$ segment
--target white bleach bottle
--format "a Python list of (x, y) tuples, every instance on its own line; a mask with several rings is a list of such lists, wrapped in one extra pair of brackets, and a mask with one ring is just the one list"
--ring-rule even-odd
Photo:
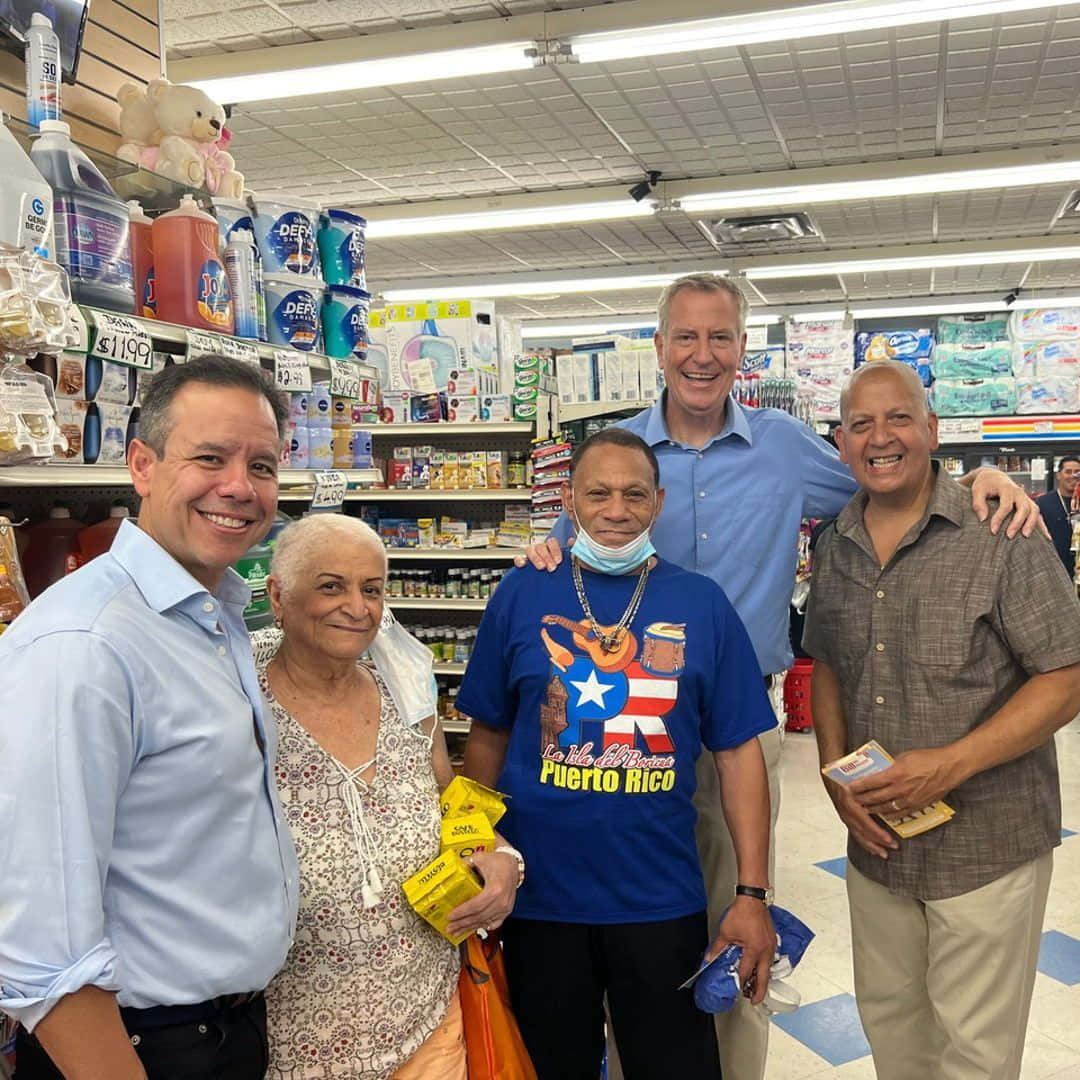
[(27, 117), (30, 124), (36, 129), (43, 120), (62, 120), (61, 89), (61, 67), (60, 44), (49, 17), (36, 11), (31, 17), (31, 24), (27, 32), (26, 69), (27, 91)]
[(53, 232), (53, 191), (9, 129), (4, 124), (0, 113), (0, 242), (50, 258), (54, 255)]

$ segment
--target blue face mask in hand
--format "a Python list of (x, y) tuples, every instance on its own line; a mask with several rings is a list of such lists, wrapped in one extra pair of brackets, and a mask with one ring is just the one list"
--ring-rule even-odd
[(651, 526), (628, 543), (617, 547), (606, 547), (596, 542), (579, 522), (575, 522), (577, 533), (570, 551), (581, 563), (601, 573), (612, 575), (625, 574), (641, 566), (644, 561), (656, 553), (650, 534)]

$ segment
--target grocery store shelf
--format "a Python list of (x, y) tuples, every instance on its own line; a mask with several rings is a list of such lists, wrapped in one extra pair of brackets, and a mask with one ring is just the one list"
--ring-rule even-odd
[[(131, 478), (126, 466), (108, 466), (47, 463), (39, 465), (0, 467), (0, 487), (38, 487), (53, 486), (100, 487), (131, 486)], [(279, 481), (283, 497), (295, 488), (310, 493), (314, 488), (317, 472), (312, 470), (283, 469), (279, 474)], [(369, 484), (381, 480), (382, 476), (378, 469), (362, 470), (343, 470), (350, 485)], [(347, 498), (354, 494), (349, 491)]]
[(522, 488), (504, 489), (473, 489), (451, 490), (417, 489), (374, 489), (362, 491), (350, 491), (345, 498), (381, 502), (404, 501), (437, 502), (448, 501), (488, 501), (505, 502), (520, 501), (527, 502), (531, 501), (531, 488)]
[(591, 402), (568, 404), (558, 403), (558, 414), (559, 422), (563, 423), (621, 412), (639, 412), (653, 405), (654, 401), (641, 400), (623, 401)]
[(467, 665), (463, 663), (434, 663), (433, 670), (436, 675), (459, 675), (464, 674)]
[(437, 549), (412, 547), (414, 548), (388, 548), (387, 552), (389, 560), (412, 560), (460, 563), (466, 561), (490, 562), (495, 561), (511, 561), (519, 555), (524, 555), (526, 549), (518, 547), (453, 548)]
[(450, 734), (468, 734), (470, 727), (470, 720), (446, 720), (442, 721), (442, 727), (444, 732)]
[(375, 436), (388, 436), (399, 437), (421, 435), (481, 435), (504, 434), (531, 434), (534, 429), (534, 424), (522, 422), (483, 422), (461, 423), (438, 422), (434, 423), (360, 424), (351, 425), (351, 431), (369, 431)]
[(483, 611), (488, 601), (484, 599), (434, 598), (388, 598), (387, 602), (392, 609), (450, 610), (465, 611)]

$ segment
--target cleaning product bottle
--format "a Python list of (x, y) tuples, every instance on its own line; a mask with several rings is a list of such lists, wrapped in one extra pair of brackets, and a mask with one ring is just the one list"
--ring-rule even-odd
[(49, 518), (29, 529), (26, 555), (23, 561), (23, 571), (29, 595), (33, 599), (75, 567), (78, 548), (77, 533), (84, 528), (84, 523), (72, 517), (70, 509), (63, 506), (55, 506), (49, 510)]
[(53, 250), (53, 192), (9, 129), (0, 121), (0, 242), (50, 258)]
[(170, 269), (156, 280), (157, 302), (157, 317), (162, 320), (224, 334), (232, 334), (234, 330), (232, 293), (218, 247), (219, 232), (216, 219), (200, 209), (192, 195), (185, 193), (178, 208), (154, 219), (152, 236), (156, 265)]
[(127, 203), (129, 214), (129, 232), (135, 297), (134, 314), (148, 318), (156, 318), (156, 292), (152, 232), (152, 219), (146, 215), (138, 201), (132, 200)]
[(251, 600), (243, 613), (244, 621), (249, 631), (264, 628), (272, 623), (273, 617), (266, 584), (273, 547), (264, 540), (254, 545), (234, 564), (234, 568), (245, 581), (251, 591)]
[(61, 97), (61, 69), (60, 42), (50, 19), (40, 12), (33, 12), (26, 36), (27, 119), (31, 126), (38, 128), (42, 120), (60, 120), (62, 116)]
[(259, 295), (255, 243), (251, 230), (238, 229), (232, 232), (224, 251), (224, 262), (232, 295), (235, 320), (235, 333), (237, 337), (255, 340), (259, 339), (259, 319), (258, 315)]
[(52, 188), (55, 237), (55, 258), (68, 272), (73, 299), (78, 303), (129, 314), (133, 309), (134, 297), (128, 230), (128, 212), (90, 158), (71, 141), (69, 125), (61, 121), (43, 120), (30, 152), (33, 163)]
[(130, 519), (130, 512), (126, 506), (116, 502), (110, 509), (108, 517), (101, 521), (81, 529), (76, 535), (80, 566), (109, 550), (117, 532), (125, 520)]

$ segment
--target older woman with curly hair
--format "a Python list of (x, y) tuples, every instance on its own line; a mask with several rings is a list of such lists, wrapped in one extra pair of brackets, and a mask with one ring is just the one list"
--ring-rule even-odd
[[(267, 990), (271, 1080), (343, 1077), (374, 1080), (464, 1080), (466, 1069), (457, 991), (458, 951), (410, 909), (400, 884), (437, 855), (440, 847), (440, 793), (453, 777), (444, 737), (434, 715), (413, 726), (401, 716), (389, 684), (401, 675), (362, 659), (381, 629), (388, 559), (376, 533), (354, 517), (311, 515), (287, 527), (277, 540), (267, 585), (278, 628), (258, 651), (260, 681), (277, 723), (276, 777), (283, 808), (294, 836), (301, 870), (300, 910), (296, 938), (285, 966)], [(494, 852), (473, 856), (485, 891), (453, 913), (453, 930), (497, 927), (511, 910), (520, 872), (516, 856)]]

